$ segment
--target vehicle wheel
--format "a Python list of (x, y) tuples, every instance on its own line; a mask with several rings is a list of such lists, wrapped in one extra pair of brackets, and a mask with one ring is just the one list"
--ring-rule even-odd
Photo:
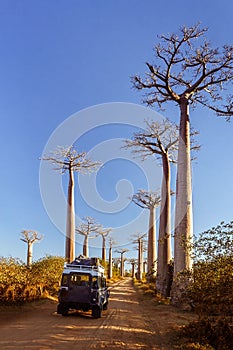
[(101, 318), (102, 314), (102, 309), (100, 307), (96, 307), (92, 309), (92, 316), (95, 318)]
[(66, 306), (62, 304), (58, 304), (57, 308), (57, 312), (58, 314), (62, 314), (62, 316), (67, 316), (68, 314), (68, 310), (69, 310)]
[(103, 310), (107, 310), (108, 308), (108, 302), (106, 302), (103, 306)]
[(63, 316), (65, 317), (68, 316), (68, 309), (64, 309), (66, 310), (63, 310), (62, 315)]

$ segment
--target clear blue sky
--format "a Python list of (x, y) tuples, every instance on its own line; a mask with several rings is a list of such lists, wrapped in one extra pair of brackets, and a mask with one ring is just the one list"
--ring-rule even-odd
[[(146, 72), (145, 61), (153, 61), (153, 48), (159, 34), (177, 31), (181, 25), (192, 25), (199, 21), (209, 28), (208, 36), (214, 46), (220, 46), (226, 43), (233, 44), (232, 39), (233, 26), (232, 21), (233, 4), (226, 0), (212, 2), (210, 7), (200, 0), (193, 2), (181, 1), (127, 0), (97, 0), (0, 0), (0, 70), (1, 168), (0, 176), (1, 196), (0, 232), (1, 238), (0, 256), (13, 256), (26, 260), (26, 245), (18, 239), (23, 229), (35, 229), (44, 235), (44, 240), (34, 246), (34, 258), (37, 259), (47, 254), (64, 255), (64, 234), (60, 232), (45, 210), (41, 199), (39, 181), (40, 157), (54, 130), (70, 116), (94, 105), (113, 102), (133, 103), (140, 105), (142, 96), (131, 87), (130, 76)], [(198, 159), (193, 165), (194, 232), (197, 233), (216, 225), (222, 220), (228, 221), (232, 220), (233, 176), (233, 165), (231, 160), (233, 147), (233, 124), (215, 116), (211, 111), (198, 108), (191, 112), (192, 125), (200, 131), (199, 142), (202, 146)], [(145, 186), (145, 175), (136, 165), (125, 159), (111, 159), (97, 175), (96, 179), (98, 192), (105, 201), (114, 201), (117, 197), (116, 184), (122, 179), (128, 179), (128, 184), (121, 182), (121, 196), (130, 189), (130, 183), (134, 191)], [(113, 214), (100, 212), (90, 207), (82, 197), (77, 184), (76, 189), (76, 206), (79, 217), (92, 215), (105, 226), (123, 226), (140, 214), (138, 208), (132, 205)], [(133, 131), (132, 127), (125, 125), (103, 125), (82, 136), (77, 146), (90, 150), (96, 145), (106, 146), (105, 150), (109, 149), (108, 144), (102, 144), (106, 140), (129, 137)], [(178, 121), (178, 111), (174, 109), (166, 110), (163, 115)], [(133, 248), (125, 243), (133, 232), (125, 227), (124, 242), (129, 249)], [(146, 231), (147, 221), (146, 212), (138, 230)], [(77, 254), (81, 253), (81, 245), (77, 243)], [(81, 113), (80, 119), (82, 126), (86, 122)], [(63, 187), (66, 192), (66, 180), (64, 176)], [(133, 256), (135, 252), (128, 252), (127, 257)], [(93, 254), (100, 254), (100, 250), (96, 249)], [(56, 211), (56, 197), (53, 204)]]

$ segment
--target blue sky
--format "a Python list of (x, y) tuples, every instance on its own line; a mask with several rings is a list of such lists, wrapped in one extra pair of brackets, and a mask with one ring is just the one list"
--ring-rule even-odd
[[(220, 46), (226, 43), (232, 44), (232, 3), (226, 0), (212, 2), (211, 7), (203, 5), (203, 0), (190, 4), (185, 1), (156, 2), (152, 0), (85, 1), (77, 0), (0, 0), (0, 68), (1, 170), (0, 174), (1, 194), (0, 234), (1, 240), (0, 256), (14, 256), (26, 260), (26, 245), (18, 239), (23, 229), (35, 229), (44, 235), (44, 240), (34, 246), (34, 258), (37, 259), (47, 254), (64, 255), (64, 235), (56, 226), (46, 211), (41, 198), (39, 180), (40, 158), (47, 143), (54, 131), (71, 116), (91, 107), (114, 102), (128, 103), (140, 105), (142, 96), (131, 87), (130, 76), (146, 72), (145, 61), (153, 62), (153, 48), (159, 34), (177, 31), (181, 25), (193, 25), (199, 21), (205, 26), (209, 27), (208, 37), (214, 46)], [(193, 127), (200, 131), (199, 142), (202, 146), (197, 161), (193, 163), (193, 184), (194, 232), (197, 233), (216, 225), (222, 220), (232, 221), (233, 167), (231, 160), (233, 145), (232, 133), (233, 129), (232, 122), (228, 123), (223, 119), (215, 116), (211, 111), (198, 108), (191, 112), (191, 119)], [(117, 182), (122, 195), (133, 187), (134, 191), (146, 185), (145, 175), (136, 162), (117, 158), (112, 158), (96, 176), (97, 190), (105, 201), (114, 201), (117, 197)], [(105, 226), (124, 225), (140, 214), (139, 209), (129, 203), (126, 209), (114, 214), (102, 213), (89, 205), (82, 197), (77, 184), (76, 189), (76, 206), (79, 217), (92, 215)], [(99, 145), (110, 146), (103, 141), (129, 137), (135, 129), (131, 126), (119, 124), (105, 124), (83, 134), (77, 146), (88, 151)], [(170, 107), (162, 114), (178, 122), (178, 110)], [(131, 234), (135, 233), (130, 229), (124, 233), (124, 245), (131, 249), (127, 243)], [(141, 221), (140, 230), (146, 230), (147, 220), (146, 212)], [(84, 126), (86, 121), (80, 114), (80, 123)], [(77, 254), (81, 253), (81, 245), (77, 243)], [(66, 178), (61, 179), (66, 192)], [(131, 251), (127, 254), (128, 258), (136, 253)], [(99, 254), (100, 250), (94, 249), (93, 254)], [(127, 179), (129, 183), (124, 182), (118, 183), (122, 179)], [(56, 198), (53, 203), (56, 209)]]

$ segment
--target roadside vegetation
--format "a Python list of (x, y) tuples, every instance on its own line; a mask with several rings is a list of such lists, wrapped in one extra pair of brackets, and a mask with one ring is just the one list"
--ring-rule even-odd
[(65, 260), (61, 257), (51, 256), (47, 256), (33, 263), (29, 269), (21, 260), (12, 257), (6, 258), (0, 258), (0, 304), (10, 304), (31, 301), (49, 296), (56, 296)]
[[(217, 226), (212, 228), (200, 234), (194, 243), (194, 267), (192, 275), (184, 272), (179, 274), (178, 278), (183, 279), (189, 279), (189, 284), (180, 296), (180, 305), (191, 312), (197, 314), (197, 320), (188, 324), (177, 331), (177, 345), (174, 345), (176, 350), (228, 350), (232, 349), (233, 339), (233, 243), (233, 222), (227, 223), (222, 222)], [(162, 304), (170, 304), (171, 298), (165, 298), (155, 291), (155, 283), (149, 283), (144, 275), (141, 281), (133, 279), (134, 286), (139, 292), (143, 299), (152, 299), (154, 303)]]
[[(8, 305), (31, 301), (51, 297), (57, 297), (61, 277), (65, 261), (65, 258), (57, 256), (46, 256), (31, 264), (30, 268), (23, 262), (20, 259), (11, 257), (0, 257), (0, 305)], [(109, 283), (113, 283), (121, 279), (119, 268), (117, 266), (113, 266), (112, 278), (107, 280)], [(100, 260), (101, 264), (105, 266), (106, 270), (108, 269), (108, 264), (106, 261)]]

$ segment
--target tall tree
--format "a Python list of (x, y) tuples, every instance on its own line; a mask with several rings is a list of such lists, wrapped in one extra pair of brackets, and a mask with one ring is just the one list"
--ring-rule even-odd
[[(76, 233), (80, 234), (84, 236), (83, 249), (83, 254), (85, 257), (89, 257), (89, 238), (96, 238), (98, 235), (102, 227), (99, 223), (97, 223), (95, 219), (91, 217), (85, 217), (84, 219), (83, 217), (83, 222), (75, 229)], [(94, 237), (93, 235), (94, 233)]]
[(55, 166), (54, 170), (58, 171), (62, 174), (68, 171), (69, 177), (68, 189), (67, 202), (67, 210), (66, 233), (66, 243), (65, 256), (68, 262), (74, 261), (75, 257), (75, 218), (74, 195), (74, 172), (78, 172), (83, 174), (92, 172), (97, 170), (100, 165), (100, 162), (90, 160), (85, 152), (78, 153), (73, 146), (66, 147), (58, 146), (55, 150), (50, 152), (50, 154), (44, 156), (42, 159), (48, 161)]
[(120, 276), (123, 277), (124, 277), (124, 260), (125, 262), (124, 255), (127, 251), (128, 253), (128, 249), (127, 248), (124, 248), (116, 250), (117, 253), (120, 253)]
[(26, 243), (27, 243), (27, 267), (29, 267), (30, 268), (32, 264), (33, 248), (33, 244), (36, 242), (38, 242), (43, 239), (43, 235), (40, 235), (37, 231), (29, 230), (24, 230), (21, 232), (21, 236), (20, 240), (21, 240)]
[(101, 226), (98, 232), (99, 236), (100, 234), (102, 238), (102, 260), (105, 261), (106, 261), (106, 239), (109, 234), (112, 230), (111, 228), (103, 228)]
[(144, 239), (146, 235), (147, 234), (143, 234), (139, 233), (134, 235), (132, 235), (136, 237), (134, 241), (133, 242), (137, 244), (138, 256), (138, 260), (137, 258), (138, 264), (138, 268), (137, 273), (136, 275), (138, 280), (140, 281), (142, 280), (143, 270), (143, 261), (144, 243)]
[(134, 278), (135, 276), (135, 265), (137, 264), (137, 260), (135, 259), (130, 259), (130, 261), (132, 269), (131, 277)]
[(111, 279), (113, 275), (113, 262), (112, 251), (113, 241), (111, 237), (109, 239), (109, 263), (108, 274), (108, 278)]
[(169, 269), (172, 257), (171, 242), (171, 206), (170, 191), (171, 193), (170, 184), (170, 162), (176, 162), (177, 158), (178, 142), (178, 126), (167, 119), (163, 119), (161, 122), (153, 121), (146, 121), (146, 129), (142, 132), (135, 133), (132, 140), (126, 140), (126, 148), (133, 148), (133, 153), (138, 154), (143, 160), (149, 156), (155, 156), (160, 162), (162, 159), (163, 176), (162, 180), (159, 231), (158, 248), (157, 276), (156, 281), (156, 287), (159, 292), (165, 296), (169, 295), (170, 278)]
[(167, 102), (171, 101), (178, 105), (180, 110), (179, 142), (176, 199), (175, 230), (174, 257), (174, 275), (185, 269), (192, 270), (192, 255), (190, 249), (193, 233), (192, 224), (193, 220), (192, 205), (191, 168), (190, 161), (190, 126), (189, 105), (194, 106), (199, 104), (212, 110), (219, 115), (229, 118), (233, 112), (233, 101), (231, 97), (223, 93), (223, 88), (232, 83), (233, 73), (233, 46), (224, 45), (221, 50), (217, 48), (212, 48), (210, 44), (205, 37), (207, 30), (206, 28), (201, 28), (200, 23), (190, 27), (182, 26), (178, 34), (161, 35), (160, 39), (160, 43), (155, 46), (155, 64), (146, 63), (148, 69), (145, 80), (138, 75), (132, 78), (134, 87), (139, 90), (150, 89), (143, 101), (150, 106), (156, 104), (161, 107)]
[(155, 208), (160, 205), (160, 200), (161, 202), (160, 196), (157, 192), (147, 191), (140, 189), (137, 193), (133, 195), (132, 200), (135, 204), (144, 209), (149, 209), (149, 218), (148, 239), (147, 260), (148, 279), (155, 277), (156, 273), (156, 268), (155, 264), (157, 259), (156, 244), (156, 236), (155, 213)]

